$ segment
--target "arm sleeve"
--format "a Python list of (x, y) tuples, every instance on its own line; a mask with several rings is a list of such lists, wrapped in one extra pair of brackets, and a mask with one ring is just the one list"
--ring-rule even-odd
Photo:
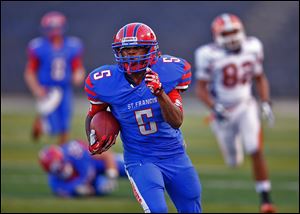
[(168, 95), (172, 102), (183, 112), (183, 109), (182, 98), (179, 92), (179, 90), (175, 89), (174, 89), (169, 93), (168, 94)]
[(104, 110), (108, 107), (108, 104), (104, 102), (97, 98), (97, 95), (94, 91), (94, 87), (95, 88), (91, 80), (90, 75), (87, 76), (85, 83), (85, 92), (87, 93), (88, 99), (90, 102), (90, 107), (87, 114), (90, 116), (94, 116), (97, 112)]
[(103, 102), (102, 101), (98, 99), (97, 94), (95, 92), (95, 87), (91, 80), (91, 78), (89, 74), (85, 81), (85, 86), (84, 88), (89, 100), (91, 104), (101, 104), (105, 103)]
[(252, 39), (252, 43), (251, 45), (254, 51), (255, 57), (254, 71), (254, 75), (259, 75), (263, 73), (263, 69), (264, 53), (263, 46), (259, 39), (254, 38)]
[(28, 59), (27, 64), (27, 69), (25, 70), (29, 70), (28, 71), (36, 73), (38, 71), (39, 63), (40, 65), (39, 59), (32, 48), (29, 47), (27, 50)]
[(82, 58), (84, 50), (83, 45), (80, 39), (76, 37), (70, 37), (68, 41), (69, 43), (72, 48), (73, 52), (73, 56), (71, 62), (72, 71), (74, 72), (75, 71), (79, 68), (82, 68), (83, 66)]
[(195, 74), (196, 79), (201, 80), (210, 80), (211, 78), (211, 69), (212, 71), (211, 65), (208, 54), (207, 48), (203, 47), (204, 48), (200, 48), (195, 51), (195, 58), (196, 76)]
[(80, 56), (78, 56), (74, 58), (71, 63), (72, 70), (73, 72), (77, 70), (78, 69), (79, 69), (83, 67), (82, 57)]
[(108, 105), (108, 104), (105, 103), (101, 104), (92, 104), (91, 102), (90, 107), (87, 114), (92, 117), (98, 112), (101, 111), (105, 111), (107, 109)]
[(191, 66), (185, 59), (184, 62), (184, 69), (183, 67), (184, 73), (179, 81), (179, 82), (175, 88), (176, 89), (182, 90), (186, 90), (191, 82), (192, 76), (191, 70)]

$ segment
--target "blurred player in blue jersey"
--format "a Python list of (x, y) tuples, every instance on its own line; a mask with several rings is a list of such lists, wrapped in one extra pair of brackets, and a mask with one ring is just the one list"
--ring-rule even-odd
[(115, 143), (115, 136), (102, 136), (98, 140), (94, 130), (90, 130), (90, 121), (97, 112), (104, 111), (109, 107), (111, 111), (120, 124), (121, 128), (120, 135), (123, 142), (125, 166), (128, 177), (132, 185), (134, 194), (136, 198), (146, 212), (168, 212), (164, 194), (166, 190), (179, 212), (201, 212), (201, 186), (197, 172), (186, 152), (183, 136), (179, 128), (183, 121), (183, 110), (181, 92), (187, 89), (191, 81), (191, 66), (186, 60), (168, 55), (163, 55), (159, 52), (158, 43), (156, 36), (150, 27), (142, 23), (131, 23), (122, 27), (115, 36), (112, 46), (117, 64), (101, 66), (90, 73), (86, 79), (85, 88), (91, 105), (86, 120), (86, 132), (89, 139), (89, 149), (92, 154), (102, 153)]
[(68, 37), (64, 35), (66, 26), (66, 17), (60, 12), (53, 11), (45, 14), (41, 20), (41, 28), (43, 36), (31, 40), (28, 46), (28, 60), (24, 74), (25, 80), (31, 92), (37, 100), (36, 105), (38, 111), (38, 115), (34, 123), (33, 130), (33, 138), (38, 139), (44, 133), (51, 135), (59, 136), (58, 143), (61, 144), (67, 141), (69, 132), (73, 106), (72, 105), (72, 83), (76, 86), (81, 86), (85, 77), (85, 70), (82, 61), (82, 55), (83, 49), (81, 41), (75, 37)]
[(122, 154), (115, 154), (111, 152), (104, 153), (100, 155), (91, 156), (86, 143), (77, 140), (73, 140), (61, 145), (53, 145), (44, 147), (39, 153), (39, 161), (42, 167), (48, 174), (48, 182), (52, 191), (56, 196), (65, 197), (87, 196), (96, 195), (105, 195), (117, 189), (117, 178), (120, 176), (126, 176)]

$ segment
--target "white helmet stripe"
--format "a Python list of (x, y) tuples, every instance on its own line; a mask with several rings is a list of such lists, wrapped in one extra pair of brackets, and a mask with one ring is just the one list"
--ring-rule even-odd
[(228, 31), (232, 30), (234, 26), (233, 25), (229, 14), (224, 14), (221, 16), (224, 22), (224, 28), (227, 32)]

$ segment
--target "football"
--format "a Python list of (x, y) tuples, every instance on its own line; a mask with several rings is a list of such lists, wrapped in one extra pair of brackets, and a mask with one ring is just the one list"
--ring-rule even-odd
[(115, 118), (111, 112), (107, 111), (101, 111), (97, 113), (93, 116), (93, 117), (90, 124), (90, 128), (95, 130), (97, 138), (98, 139), (102, 139), (100, 138), (104, 135), (108, 135), (108, 136), (112, 135), (113, 136), (118, 135), (118, 134), (120, 130), (120, 126), (118, 122)]

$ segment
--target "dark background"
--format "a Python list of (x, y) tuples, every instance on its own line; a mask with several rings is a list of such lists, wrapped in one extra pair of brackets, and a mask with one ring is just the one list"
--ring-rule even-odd
[[(1, 1), (1, 94), (29, 94), (23, 78), (23, 73), (27, 58), (26, 53), (27, 44), (31, 39), (40, 35), (39, 28), (40, 19), (47, 11), (54, 10), (62, 12), (68, 17), (68, 28), (67, 35), (73, 35), (81, 38), (85, 46), (84, 64), (88, 72), (101, 65), (114, 63), (111, 45), (113, 35), (124, 25), (131, 22), (143, 22), (152, 28), (157, 35), (161, 51), (164, 53), (184, 58), (194, 65), (194, 50), (201, 45), (211, 42), (210, 26), (213, 19), (218, 15), (224, 12), (229, 12), (238, 15), (244, 23), (247, 35), (258, 37), (264, 45), (265, 55), (265, 71), (270, 83), (272, 97), (283, 97), (298, 98), (299, 92), (299, 2), (295, 1), (273, 2), (228, 1), (224, 2), (216, 1), (212, 2), (206, 1), (85, 1), (37, 1), (17, 2)], [(77, 89), (76, 93), (83, 93), (83, 89)], [(194, 94), (194, 90), (188, 90), (189, 94)]]

